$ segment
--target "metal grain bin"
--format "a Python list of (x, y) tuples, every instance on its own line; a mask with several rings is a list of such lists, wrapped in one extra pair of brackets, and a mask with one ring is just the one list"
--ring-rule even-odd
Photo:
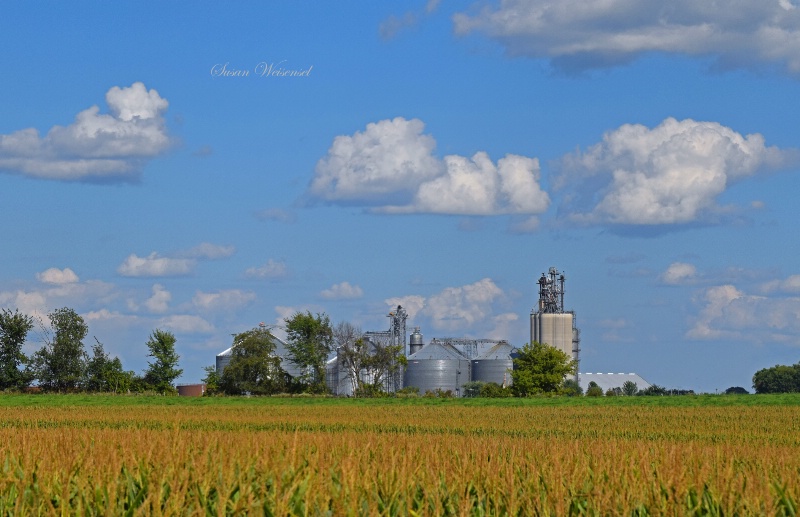
[(508, 386), (512, 383), (510, 371), (513, 369), (513, 362), (511, 354), (516, 349), (506, 342), (500, 342), (483, 355), (472, 361), (471, 377), (472, 381), (493, 382), (503, 386)]
[(421, 394), (438, 390), (450, 391), (456, 396), (463, 396), (463, 385), (470, 381), (470, 361), (460, 353), (452, 346), (435, 342), (432, 342), (408, 357), (408, 365), (405, 372), (403, 385), (407, 387), (412, 386), (419, 388)]
[(352, 382), (347, 373), (345, 365), (340, 361), (338, 357), (334, 357), (327, 362), (326, 367), (326, 384), (331, 393), (337, 396), (353, 396)]
[(230, 363), (232, 354), (232, 347), (216, 355), (216, 370), (217, 374), (221, 376), (224, 369)]

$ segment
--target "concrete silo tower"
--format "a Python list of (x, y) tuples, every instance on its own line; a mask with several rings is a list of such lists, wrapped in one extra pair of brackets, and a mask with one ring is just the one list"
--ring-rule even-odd
[(531, 313), (530, 336), (531, 342), (545, 343), (559, 349), (575, 360), (579, 361), (580, 342), (579, 331), (576, 326), (575, 315), (573, 311), (564, 311), (564, 292), (565, 276), (552, 266), (546, 275), (544, 272), (538, 281), (539, 291), (539, 298), (538, 305)]

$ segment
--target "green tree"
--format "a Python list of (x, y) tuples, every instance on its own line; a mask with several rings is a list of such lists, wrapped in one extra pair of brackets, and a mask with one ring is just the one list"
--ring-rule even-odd
[(482, 396), (481, 393), (482, 388), (487, 384), (483, 381), (469, 381), (471, 382), (464, 383), (462, 387), (463, 392), (463, 396), (467, 398), (477, 398)]
[(485, 398), (505, 398), (513, 396), (512, 390), (508, 387), (501, 386), (501, 385), (495, 382), (488, 382), (480, 387), (480, 397)]
[(84, 372), (86, 365), (86, 354), (83, 341), (88, 332), (88, 328), (83, 319), (71, 308), (60, 308), (48, 314), (52, 331), (52, 337), (48, 335), (45, 345), (34, 354), (34, 372), (41, 388), (47, 391), (59, 391), (63, 392), (78, 389), (84, 377)]
[(757, 394), (768, 393), (779, 393), (800, 392), (800, 363), (790, 366), (780, 365), (760, 370), (755, 373), (753, 377), (753, 387)]
[(134, 373), (124, 371), (121, 361), (118, 357), (111, 358), (105, 351), (102, 344), (98, 340), (92, 348), (94, 354), (86, 361), (85, 379), (83, 384), (86, 391), (124, 393), (130, 391)]
[(258, 327), (239, 334), (234, 337), (230, 363), (223, 370), (219, 383), (219, 388), (227, 394), (236, 395), (247, 393), (258, 395), (270, 395), (284, 391), (287, 384), (286, 374), (281, 367), (281, 359), (275, 355), (275, 339), (268, 328)]
[(3, 308), (0, 312), (0, 390), (12, 389), (17, 390), (23, 389), (29, 385), (33, 376), (27, 367), (28, 359), (22, 350), (28, 332), (33, 328), (33, 319), (17, 311), (13, 312)]
[(552, 346), (535, 342), (527, 344), (520, 349), (517, 357), (513, 359), (514, 368), (511, 374), (513, 379), (512, 390), (515, 395), (524, 397), (541, 393), (563, 393), (564, 382), (567, 375), (575, 375), (577, 368), (577, 362), (564, 352)]
[(634, 381), (628, 380), (623, 383), (622, 387), (622, 391), (623, 395), (628, 396), (635, 396), (639, 390), (637, 385)]
[(400, 384), (399, 377), (407, 364), (402, 345), (395, 345), (389, 340), (382, 342), (376, 337), (372, 339), (364, 338), (362, 331), (348, 322), (340, 322), (333, 330), (333, 336), (340, 368), (342, 368), (350, 382), (354, 396), (372, 397), (384, 395)]
[(573, 379), (565, 379), (563, 386), (563, 393), (568, 396), (583, 396), (583, 390), (577, 380)]
[(729, 388), (725, 390), (725, 394), (749, 394), (749, 391), (742, 387), (730, 387)]
[(178, 369), (179, 356), (175, 350), (176, 337), (170, 332), (157, 329), (152, 332), (146, 344), (149, 350), (148, 357), (153, 357), (154, 361), (148, 363), (148, 368), (144, 374), (144, 382), (150, 388), (162, 394), (175, 392), (174, 381), (183, 373), (183, 369)]
[(325, 380), (325, 369), (327, 358), (333, 349), (333, 334), (329, 317), (323, 314), (312, 315), (309, 311), (305, 313), (297, 312), (291, 317), (285, 319), (287, 335), (287, 347), (291, 361), (305, 372), (300, 379), (296, 379), (306, 392), (317, 393), (323, 393), (327, 391)]
[[(344, 373), (344, 377), (350, 382), (351, 390), (353, 394), (362, 392), (361, 385), (365, 380), (366, 376), (362, 374), (364, 364), (369, 358), (369, 346), (368, 341), (364, 340), (361, 329), (347, 322), (340, 322), (332, 329), (333, 341), (336, 349), (338, 368)], [(336, 379), (337, 384), (340, 379)]]
[(638, 392), (637, 395), (648, 396), (663, 396), (668, 394), (668, 391), (665, 387), (654, 384)]
[(220, 383), (221, 377), (217, 371), (216, 367), (212, 365), (203, 367), (204, 372), (205, 370), (206, 375), (201, 381), (206, 385), (205, 394), (208, 396), (217, 394), (220, 390)]

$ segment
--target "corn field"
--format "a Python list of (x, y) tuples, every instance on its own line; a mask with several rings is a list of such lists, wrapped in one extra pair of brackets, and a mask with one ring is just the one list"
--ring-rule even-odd
[(199, 399), (165, 403), (163, 398), (99, 397), (0, 397), (0, 515), (467, 515), (796, 515), (800, 483), (800, 398), (783, 405), (742, 404), (677, 406), (644, 404), (575, 404), (545, 401), (481, 404), (455, 400), (436, 402), (391, 400), (366, 404), (357, 401), (268, 399)]

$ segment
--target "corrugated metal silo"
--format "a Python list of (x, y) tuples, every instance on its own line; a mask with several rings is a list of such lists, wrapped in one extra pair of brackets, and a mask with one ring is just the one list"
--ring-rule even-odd
[(216, 370), (217, 374), (221, 376), (224, 369), (230, 363), (232, 354), (232, 347), (222, 352), (216, 356)]
[(513, 368), (512, 352), (516, 349), (506, 342), (500, 342), (479, 358), (472, 360), (471, 379), (473, 381), (493, 382), (503, 386), (509, 386), (511, 383), (511, 371)]
[(413, 386), (419, 388), (421, 394), (438, 390), (450, 391), (456, 396), (463, 396), (463, 385), (470, 381), (470, 361), (462, 355), (453, 347), (435, 342), (431, 342), (423, 347), (418, 351), (408, 357), (408, 365), (405, 372), (403, 386)]
[(353, 396), (352, 383), (347, 374), (346, 369), (339, 357), (334, 357), (327, 362), (326, 367), (326, 385), (334, 395), (341, 396)]

